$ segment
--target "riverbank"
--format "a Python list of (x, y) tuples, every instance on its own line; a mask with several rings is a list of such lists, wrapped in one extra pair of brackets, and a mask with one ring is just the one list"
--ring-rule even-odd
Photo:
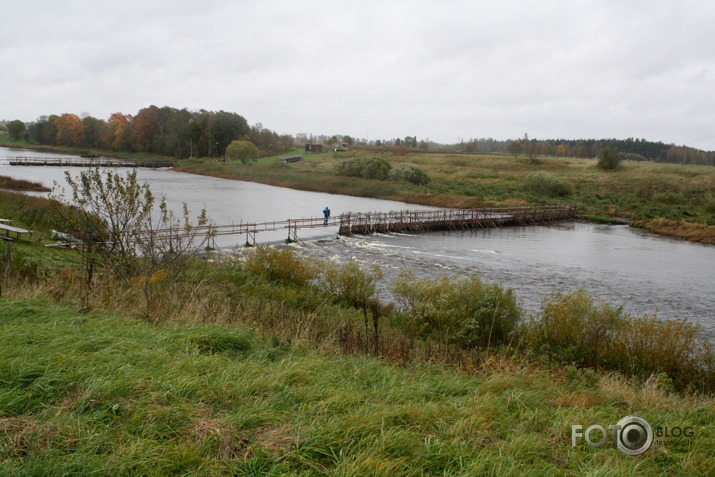
[(38, 192), (49, 192), (52, 190), (37, 182), (16, 179), (6, 176), (0, 176), (0, 189), (25, 192), (27, 191)]

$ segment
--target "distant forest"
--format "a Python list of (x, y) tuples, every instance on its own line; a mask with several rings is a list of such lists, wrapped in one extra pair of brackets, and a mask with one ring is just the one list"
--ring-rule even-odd
[(115, 113), (106, 120), (72, 114), (42, 116), (35, 121), (26, 124), (18, 120), (5, 123), (4, 127), (15, 141), (24, 139), (34, 144), (106, 149), (116, 151), (152, 153), (179, 158), (198, 157), (223, 157), (227, 146), (235, 139), (249, 140), (257, 146), (262, 156), (279, 154), (290, 150), (295, 144), (314, 143), (334, 144), (339, 142), (374, 147), (394, 147), (427, 151), (446, 151), (472, 153), (490, 153), (542, 155), (590, 158), (597, 157), (601, 149), (617, 147), (622, 159), (696, 165), (715, 165), (715, 152), (642, 139), (555, 139), (543, 140), (529, 139), (526, 134), (520, 139), (498, 140), (490, 138), (471, 139), (453, 144), (437, 144), (427, 138), (420, 140), (415, 136), (385, 140), (368, 141), (340, 135), (327, 136), (301, 133), (296, 136), (281, 135), (258, 124), (250, 127), (245, 118), (238, 114), (222, 111), (191, 110), (152, 106), (142, 109), (135, 115)]
[(622, 159), (631, 160), (700, 165), (715, 165), (715, 152), (708, 152), (689, 147), (648, 141), (644, 139), (553, 139), (543, 140), (529, 139), (526, 134), (522, 139), (498, 140), (490, 138), (472, 139), (450, 145), (438, 144), (408, 136), (403, 139), (379, 140), (373, 143), (377, 146), (387, 146), (470, 153), (498, 153), (518, 155), (525, 154), (588, 158), (597, 157), (603, 148), (617, 148)]
[(460, 144), (466, 152), (499, 152), (516, 154), (525, 152), (530, 148), (534, 150), (537, 155), (548, 155), (590, 158), (597, 157), (601, 150), (609, 147), (617, 148), (623, 159), (642, 161), (648, 161), (683, 164), (714, 165), (715, 153), (684, 146), (648, 141), (644, 139), (584, 139), (572, 140), (568, 139), (540, 140), (529, 139), (525, 135), (524, 139), (505, 141), (496, 141), (492, 139), (484, 139), (472, 140)]
[(292, 136), (280, 135), (263, 127), (260, 123), (251, 127), (242, 115), (223, 111), (192, 111), (167, 107), (151, 106), (141, 109), (135, 116), (114, 112), (107, 121), (89, 116), (80, 117), (74, 114), (42, 116), (35, 121), (25, 124), (18, 120), (7, 122), (6, 128), (13, 139), (25, 139), (34, 144), (86, 148), (100, 148), (116, 151), (152, 153), (180, 158), (197, 157), (222, 157), (227, 147), (234, 139), (246, 139), (252, 141), (264, 155), (278, 154), (290, 149), (293, 144)]

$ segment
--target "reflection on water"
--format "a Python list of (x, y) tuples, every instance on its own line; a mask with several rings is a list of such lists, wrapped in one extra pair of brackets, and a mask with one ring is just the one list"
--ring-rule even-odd
[[(477, 272), (484, 280), (497, 282), (514, 289), (526, 311), (537, 311), (542, 298), (552, 292), (561, 292), (582, 288), (597, 298), (608, 300), (634, 314), (658, 312), (658, 317), (670, 319), (683, 318), (702, 323), (711, 340), (715, 341), (715, 296), (712, 292), (713, 271), (715, 267), (715, 247), (657, 237), (628, 227), (573, 223), (547, 226), (514, 227), (463, 232), (436, 232), (417, 235), (400, 234), (335, 239), (336, 227), (300, 231), (300, 237), (313, 241), (296, 248), (302, 252), (338, 262), (352, 260), (380, 264), (388, 282), (403, 270), (413, 270), (417, 276), (436, 277), (446, 273), (462, 275)], [(203, 207), (217, 224), (282, 220), (290, 218), (318, 217), (327, 204), (335, 215), (349, 211), (382, 211), (425, 208), (396, 202), (301, 191), (162, 170), (138, 169), (139, 177), (150, 183), (156, 195), (166, 195), (171, 208), (179, 211), (183, 200), (196, 215)], [(40, 182), (51, 187), (54, 181), (63, 182), (64, 169), (52, 167), (13, 167), (1, 164), (2, 158), (29, 154), (0, 149), (0, 174)], [(258, 235), (261, 241), (283, 241), (287, 234), (277, 232)], [(222, 237), (219, 246), (230, 247), (243, 243), (244, 238)], [(387, 284), (382, 293), (389, 294)], [(77, 175), (79, 168), (70, 168)]]

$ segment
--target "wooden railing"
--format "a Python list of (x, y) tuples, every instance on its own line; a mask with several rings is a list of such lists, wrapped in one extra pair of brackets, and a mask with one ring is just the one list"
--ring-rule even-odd
[(288, 230), (287, 242), (298, 242), (298, 229), (338, 226), (338, 235), (346, 235), (397, 232), (421, 232), (433, 230), (454, 230), (544, 223), (552, 221), (574, 219), (577, 214), (577, 205), (566, 205), (523, 207), (466, 209), (410, 210), (383, 212), (355, 213), (349, 212), (326, 220), (322, 217), (317, 217), (255, 223), (243, 223), (227, 225), (218, 225), (196, 226), (185, 229), (161, 229), (151, 232), (158, 236), (167, 235), (177, 237), (209, 234), (213, 236), (236, 235), (247, 235), (247, 244), (256, 244), (256, 234), (264, 232)]

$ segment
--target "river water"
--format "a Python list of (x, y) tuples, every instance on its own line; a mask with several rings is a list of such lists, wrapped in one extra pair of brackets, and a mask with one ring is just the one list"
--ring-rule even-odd
[[(435, 232), (416, 235), (404, 234), (368, 236), (336, 239), (336, 227), (299, 231), (305, 243), (294, 247), (301, 253), (340, 263), (353, 260), (367, 264), (378, 263), (384, 272), (382, 295), (389, 298), (389, 282), (406, 268), (421, 277), (436, 277), (446, 274), (461, 276), (476, 272), (484, 280), (512, 287), (526, 312), (536, 312), (543, 297), (553, 292), (562, 292), (583, 288), (593, 296), (623, 306), (624, 310), (634, 315), (657, 312), (659, 318), (672, 319), (684, 318), (701, 323), (710, 341), (715, 342), (715, 295), (712, 284), (715, 277), (715, 247), (664, 238), (624, 226), (570, 222), (541, 226), (530, 226), (457, 232)], [(161, 170), (138, 169), (139, 178), (150, 183), (155, 195), (166, 195), (169, 205), (177, 211), (184, 200), (195, 214), (203, 207), (216, 224), (268, 221), (318, 216), (327, 204), (335, 215), (348, 211), (361, 212), (427, 208), (396, 202), (302, 191)], [(3, 158), (29, 155), (27, 151), (15, 151), (0, 147), (0, 175), (42, 182), (51, 188), (55, 181), (64, 183), (64, 169), (53, 167), (20, 167), (3, 164)], [(286, 239), (283, 232), (259, 233), (258, 242), (278, 242)], [(241, 244), (246, 238), (222, 237), (219, 245), (227, 249)], [(76, 175), (79, 168), (69, 168)]]
[[(230, 180), (177, 172), (165, 169), (137, 168), (138, 178), (150, 184), (153, 194), (158, 197), (165, 196), (169, 207), (176, 212), (182, 211), (182, 202), (186, 202), (193, 216), (197, 216), (202, 208), (206, 208), (208, 217), (217, 225), (227, 225), (245, 223), (254, 223), (314, 217), (322, 217), (323, 208), (330, 207), (333, 217), (346, 212), (373, 211), (386, 212), (394, 210), (417, 209), (431, 209), (427, 207), (399, 202), (302, 191), (247, 182)], [(8, 166), (8, 159), (16, 156), (35, 157), (59, 157), (55, 154), (0, 147), (0, 175), (35, 181), (52, 188), (55, 183), (67, 187), (64, 176), (66, 170), (76, 177), (83, 167)], [(337, 227), (299, 230), (299, 236), (303, 241), (337, 236)], [(262, 232), (257, 236), (258, 243), (278, 243), (287, 239), (287, 231), (275, 232)], [(216, 245), (222, 248), (228, 248), (245, 243), (245, 236), (221, 236), (216, 238)]]

